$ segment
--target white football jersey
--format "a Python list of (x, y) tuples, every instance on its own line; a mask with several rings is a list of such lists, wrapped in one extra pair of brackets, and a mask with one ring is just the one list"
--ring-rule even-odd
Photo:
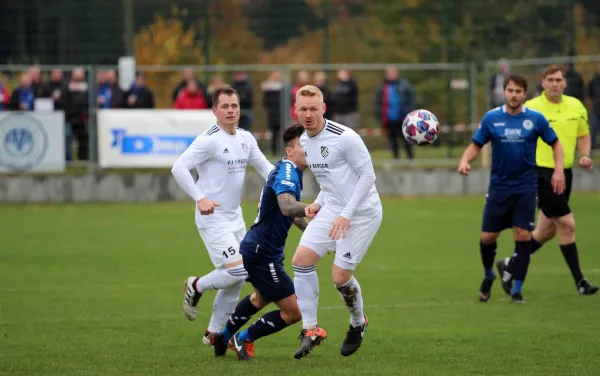
[[(355, 169), (367, 163), (372, 163), (368, 150), (361, 137), (352, 129), (343, 125), (325, 119), (325, 125), (322, 131), (315, 136), (311, 137), (305, 132), (300, 139), (301, 145), (304, 150), (307, 164), (321, 188), (324, 198), (325, 205), (337, 215), (341, 213), (352, 196), (354, 189), (359, 178)], [(382, 211), (381, 201), (374, 183), (363, 201), (356, 208), (355, 215), (366, 215)]]
[[(256, 140), (251, 133), (238, 128), (233, 136), (215, 125), (195, 139), (188, 149), (184, 151), (173, 166), (173, 173), (181, 188), (196, 201), (205, 197), (219, 204), (215, 209), (214, 214), (202, 216), (196, 206), (196, 223), (198, 228), (204, 228), (229, 224), (233, 227), (243, 226), (244, 222), (240, 205), (247, 163), (255, 167), (258, 173), (265, 179), (274, 167), (266, 158), (260, 150)], [(196, 169), (199, 179), (194, 183), (189, 170)]]

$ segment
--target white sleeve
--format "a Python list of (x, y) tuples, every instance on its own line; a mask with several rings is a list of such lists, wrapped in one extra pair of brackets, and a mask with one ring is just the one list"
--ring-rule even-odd
[(346, 160), (359, 178), (353, 190), (352, 196), (340, 215), (351, 220), (358, 206), (359, 206), (375, 183), (376, 178), (370, 155), (366, 146), (358, 134), (353, 132), (347, 136), (342, 136), (341, 142), (343, 142), (344, 154)]
[(318, 203), (321, 207), (324, 206), (324, 194), (322, 190), (321, 189), (318, 195), (315, 200), (315, 203)]
[(351, 167), (355, 169), (361, 166), (365, 163), (371, 161), (371, 157), (369, 152), (361, 137), (357, 133), (349, 131), (345, 131), (340, 137), (341, 148), (342, 148), (344, 157)]
[(207, 137), (200, 135), (192, 143), (179, 157), (174, 164), (171, 171), (179, 186), (196, 202), (205, 197), (194, 181), (190, 171), (198, 165), (208, 160), (212, 154), (211, 145)]
[(250, 149), (249, 158), (249, 162), (257, 171), (262, 178), (266, 181), (270, 173), (274, 168), (273, 164), (266, 158), (259, 148), (256, 140), (251, 134), (249, 137)]

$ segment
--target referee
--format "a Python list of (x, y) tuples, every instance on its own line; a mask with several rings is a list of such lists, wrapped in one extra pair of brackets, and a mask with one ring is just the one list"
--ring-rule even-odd
[[(557, 135), (564, 149), (564, 163), (566, 183), (566, 188), (562, 194), (557, 194), (553, 192), (551, 181), (554, 165), (554, 160), (551, 148), (542, 142), (538, 141), (536, 156), (536, 161), (538, 168), (538, 223), (532, 235), (532, 254), (536, 252), (544, 243), (550, 240), (558, 233), (560, 248), (573, 277), (579, 294), (586, 295), (591, 295), (597, 292), (598, 288), (590, 283), (583, 275), (579, 265), (578, 251), (575, 240), (575, 221), (568, 202), (572, 186), (572, 173), (571, 168), (574, 163), (576, 147), (580, 154), (579, 165), (587, 170), (592, 170), (592, 161), (590, 157), (591, 143), (586, 107), (577, 99), (563, 94), (567, 84), (564, 71), (560, 66), (553, 65), (546, 68), (543, 73), (542, 84), (544, 91), (541, 95), (526, 102), (525, 106), (540, 112), (546, 117)], [(506, 258), (497, 262), (497, 268), (502, 279), (502, 286), (506, 292), (510, 293), (513, 281), (511, 258)]]

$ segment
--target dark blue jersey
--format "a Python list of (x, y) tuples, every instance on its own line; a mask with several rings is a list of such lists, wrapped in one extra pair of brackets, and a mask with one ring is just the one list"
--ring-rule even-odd
[(292, 195), (297, 201), (301, 201), (302, 189), (302, 173), (291, 161), (283, 160), (278, 162), (270, 174), (262, 191), (258, 207), (258, 213), (254, 223), (243, 240), (242, 254), (251, 252), (249, 256), (276, 259), (282, 259), (286, 240), (289, 230), (295, 218), (283, 215), (278, 205), (277, 196), (284, 193)]
[(491, 141), (492, 145), (492, 163), (489, 190), (533, 191), (537, 190), (536, 151), (538, 137), (550, 145), (554, 144), (558, 139), (556, 134), (545, 117), (539, 112), (524, 107), (522, 112), (514, 116), (506, 113), (506, 107), (502, 106), (487, 112), (473, 138), (473, 142), (480, 147)]

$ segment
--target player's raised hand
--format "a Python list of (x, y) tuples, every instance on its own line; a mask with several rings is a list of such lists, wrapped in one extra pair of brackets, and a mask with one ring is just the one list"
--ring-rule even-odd
[(317, 203), (313, 203), (305, 207), (305, 213), (307, 218), (312, 219), (314, 218), (320, 209), (322, 207)]
[(551, 183), (555, 194), (561, 194), (564, 192), (565, 188), (565, 178), (564, 173), (562, 169), (557, 169), (559, 170), (554, 170), (553, 174), (551, 178)]
[(329, 235), (332, 240), (337, 240), (341, 237), (342, 239), (345, 238), (350, 225), (350, 220), (342, 216), (337, 216), (334, 221), (330, 229)]
[(582, 156), (579, 161), (579, 165), (585, 169), (589, 171), (591, 171), (593, 166), (593, 162), (591, 158), (588, 156)]
[(458, 169), (458, 173), (459, 173), (466, 176), (469, 175), (471, 168), (471, 167), (469, 163), (465, 161), (461, 161), (459, 164)]
[(197, 202), (197, 206), (202, 216), (203, 215), (210, 215), (214, 213), (214, 208), (219, 206), (221, 205), (205, 197), (203, 198)]

